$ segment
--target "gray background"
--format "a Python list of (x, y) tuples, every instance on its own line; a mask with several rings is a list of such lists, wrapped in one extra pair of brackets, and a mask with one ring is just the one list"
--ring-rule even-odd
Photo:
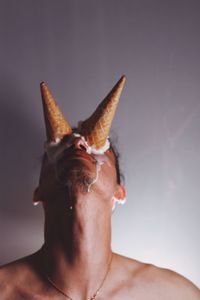
[(193, 281), (200, 286), (200, 241), (199, 237), (200, 155), (200, 2), (193, 0), (158, 1), (154, 0), (93, 0), (89, 1), (45, 0), (20, 0), (16, 1), (0, 0), (0, 97), (1, 101), (0, 118), (0, 129), (1, 143), (0, 152), (1, 164), (0, 181), (1, 185), (0, 212), (0, 264), (4, 263), (30, 253), (38, 249), (43, 241), (43, 215), (41, 206), (33, 207), (31, 202), (33, 190), (37, 184), (40, 162), (45, 136), (39, 87), (40, 81), (46, 80), (69, 121), (75, 126), (77, 121), (88, 117), (100, 101), (112, 87), (122, 74), (126, 73), (127, 81), (113, 125), (114, 135), (118, 134), (118, 144), (121, 154), (122, 168), (125, 174), (128, 194), (126, 205), (117, 209), (113, 217), (113, 246), (114, 250), (131, 257), (175, 270)]

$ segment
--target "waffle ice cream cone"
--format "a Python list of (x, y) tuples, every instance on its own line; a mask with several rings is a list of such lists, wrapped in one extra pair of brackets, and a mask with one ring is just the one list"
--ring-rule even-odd
[(40, 85), (43, 104), (44, 117), (45, 119), (46, 130), (48, 142), (56, 142), (62, 139), (65, 135), (70, 134), (71, 134), (72, 130), (71, 127), (67, 121), (59, 108), (50, 91), (47, 85), (43, 82)]
[(105, 144), (109, 135), (110, 130), (115, 113), (120, 97), (125, 81), (125, 76), (122, 76), (115, 86), (107, 96), (100, 104), (95, 111), (91, 116), (91, 117), (81, 123), (80, 128), (81, 135), (83, 135), (87, 142), (89, 146), (93, 146), (97, 149), (103, 148)]

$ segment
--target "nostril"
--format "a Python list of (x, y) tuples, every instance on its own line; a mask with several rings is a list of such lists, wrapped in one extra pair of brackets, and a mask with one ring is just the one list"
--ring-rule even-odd
[(83, 139), (76, 139), (74, 142), (74, 144), (75, 148), (86, 151), (86, 146), (82, 140)]
[(87, 150), (85, 145), (81, 144), (80, 147), (80, 149), (86, 151)]

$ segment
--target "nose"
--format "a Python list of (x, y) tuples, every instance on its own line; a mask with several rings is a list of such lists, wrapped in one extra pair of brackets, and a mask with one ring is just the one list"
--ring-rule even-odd
[(75, 138), (73, 144), (75, 148), (81, 150), (86, 151), (87, 150), (87, 146), (84, 140), (83, 139), (78, 137), (79, 138)]

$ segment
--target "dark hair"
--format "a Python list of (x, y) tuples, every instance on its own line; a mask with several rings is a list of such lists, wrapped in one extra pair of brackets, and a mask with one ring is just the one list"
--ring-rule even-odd
[(120, 156), (119, 151), (118, 151), (116, 146), (114, 142), (110, 139), (109, 138), (110, 142), (110, 148), (112, 151), (115, 157), (115, 163), (116, 171), (117, 179), (117, 183), (120, 184), (123, 182), (124, 182), (124, 176), (121, 171), (120, 168), (119, 159), (120, 161)]

